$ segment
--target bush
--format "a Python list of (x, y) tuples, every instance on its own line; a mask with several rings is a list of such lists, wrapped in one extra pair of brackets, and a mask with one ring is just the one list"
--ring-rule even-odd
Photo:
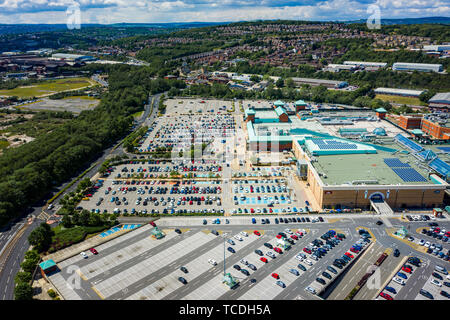
[(32, 277), (32, 273), (24, 271), (20, 271), (22, 272), (18, 272), (15, 278), (15, 282), (18, 283), (29, 283), (31, 281)]
[(33, 290), (30, 284), (21, 282), (22, 283), (18, 283), (14, 289), (14, 299), (17, 300), (32, 300), (33, 294)]
[(47, 293), (51, 298), (55, 299), (58, 295), (53, 289), (49, 289), (47, 292)]

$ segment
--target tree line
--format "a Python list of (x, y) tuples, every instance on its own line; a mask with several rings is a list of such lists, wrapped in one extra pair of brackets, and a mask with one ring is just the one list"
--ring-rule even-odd
[(51, 192), (52, 188), (66, 181), (84, 168), (103, 150), (124, 136), (130, 131), (133, 121), (133, 114), (142, 111), (150, 93), (154, 94), (168, 90), (171, 86), (181, 85), (172, 81), (161, 79), (151, 80), (150, 71), (145, 68), (137, 69), (131, 66), (123, 65), (117, 65), (113, 68), (109, 68), (109, 91), (103, 96), (99, 105), (93, 110), (82, 111), (78, 117), (68, 120), (50, 132), (39, 136), (34, 140), (19, 147), (6, 150), (0, 159), (0, 225), (4, 225), (21, 214), (25, 208), (42, 199)]

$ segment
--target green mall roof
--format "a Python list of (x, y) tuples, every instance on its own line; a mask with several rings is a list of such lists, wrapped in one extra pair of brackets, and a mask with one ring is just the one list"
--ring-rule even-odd
[(279, 118), (282, 114), (286, 114), (286, 110), (285, 112), (284, 108), (280, 107), (277, 107), (275, 110), (276, 113)]
[(52, 259), (49, 260), (43, 261), (43, 262), (39, 264), (40, 268), (45, 271), (46, 270), (57, 265), (56, 264)]
[(302, 100), (299, 100), (295, 102), (295, 105), (305, 106), (308, 104), (306, 102)]
[(254, 115), (256, 114), (255, 110), (251, 109), (247, 109), (245, 110), (245, 114), (246, 116), (250, 115)]
[(274, 105), (277, 106), (284, 106), (285, 104), (283, 101), (279, 100), (278, 100), (274, 102)]
[(383, 108), (380, 108), (376, 109), (376, 112), (381, 113), (386, 113), (387, 111), (387, 110)]

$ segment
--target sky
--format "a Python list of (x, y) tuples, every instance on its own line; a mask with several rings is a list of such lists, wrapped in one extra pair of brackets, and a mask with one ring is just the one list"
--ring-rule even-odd
[(79, 8), (80, 23), (98, 23), (105, 24), (125, 22), (130, 23), (201, 22), (223, 22), (277, 19), (327, 21), (367, 19), (378, 11), (373, 8), (379, 8), (380, 18), (411, 18), (441, 16), (450, 17), (450, 0), (445, 0), (0, 0), (0, 23), (13, 24), (19, 23), (32, 24), (38, 23), (47, 24), (66, 24), (69, 20), (74, 21), (77, 10), (72, 10)]

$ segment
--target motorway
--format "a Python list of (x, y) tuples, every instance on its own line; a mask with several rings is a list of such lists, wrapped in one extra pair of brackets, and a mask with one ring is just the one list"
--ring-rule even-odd
[[(14, 277), (20, 269), (20, 265), (29, 246), (27, 239), (32, 230), (38, 227), (40, 223), (45, 221), (48, 216), (48, 214), (41, 215), (46, 206), (46, 201), (44, 200), (29, 209), (28, 213), (24, 214), (22, 217), (0, 231), (0, 300), (12, 300), (14, 297)], [(120, 147), (122, 140), (115, 145), (104, 150), (92, 164), (86, 166), (86, 168), (92, 167), (85, 177), (92, 178), (98, 171), (102, 163), (109, 157), (124, 154), (124, 150)], [(151, 124), (155, 117), (161, 94), (150, 96), (148, 102), (145, 106), (145, 111), (142, 117), (135, 122), (135, 129), (139, 128), (143, 124)], [(76, 177), (54, 189), (50, 198), (73, 181)], [(60, 197), (75, 190), (78, 183), (75, 183), (65, 191)], [(27, 217), (34, 217), (32, 224), (27, 224)], [(59, 206), (56, 201), (56, 207), (51, 211), (57, 211)], [(18, 233), (19, 229), (25, 225), (25, 229)], [(150, 104), (153, 97), (153, 109)], [(49, 214), (53, 214), (50, 210)]]

